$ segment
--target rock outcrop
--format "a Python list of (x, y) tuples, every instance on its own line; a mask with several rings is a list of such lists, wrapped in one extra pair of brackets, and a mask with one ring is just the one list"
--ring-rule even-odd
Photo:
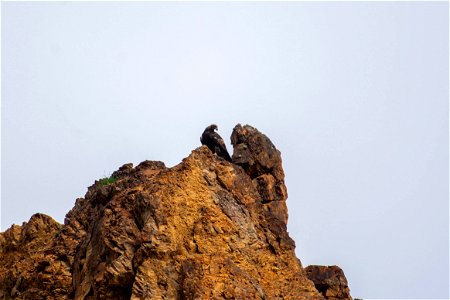
[[(234, 147), (233, 164), (215, 156), (205, 145), (196, 149), (178, 165), (170, 168), (157, 161), (145, 161), (135, 167), (131, 164), (125, 164), (114, 173), (112, 182), (97, 181), (89, 188), (84, 198), (77, 199), (75, 205), (67, 215), (63, 225), (46, 216), (38, 213), (21, 226), (14, 225), (0, 235), (0, 299), (323, 299), (329, 297), (319, 289), (314, 277), (309, 276), (294, 253), (295, 244), (286, 231), (287, 217), (287, 190), (285, 185), (280, 153), (267, 137), (251, 126), (236, 125), (231, 138)], [(333, 294), (332, 299), (350, 299), (338, 298), (341, 294)]]
[(347, 280), (342, 269), (337, 266), (319, 266), (313, 265), (305, 268), (306, 273), (308, 278), (313, 281), (315, 286), (320, 293), (325, 296), (326, 299), (334, 300), (341, 299), (345, 299), (352, 300), (352, 299), (348, 285)]

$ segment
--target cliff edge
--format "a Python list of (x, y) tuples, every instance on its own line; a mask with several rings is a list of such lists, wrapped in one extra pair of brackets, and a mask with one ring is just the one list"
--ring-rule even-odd
[(234, 129), (231, 138), (234, 149), (231, 163), (215, 155), (205, 146), (197, 148), (179, 164), (171, 168), (158, 161), (145, 161), (136, 166), (127, 163), (113, 173), (110, 181), (96, 181), (88, 190), (84, 198), (77, 199), (74, 207), (67, 214), (63, 225), (42, 214), (35, 214), (23, 226), (14, 225), (0, 235), (0, 299), (351, 299), (344, 274), (340, 268), (313, 266), (304, 269), (294, 251), (295, 246), (286, 229), (288, 214), (286, 203), (287, 195), (280, 153), (266, 136), (251, 126), (238, 124)]

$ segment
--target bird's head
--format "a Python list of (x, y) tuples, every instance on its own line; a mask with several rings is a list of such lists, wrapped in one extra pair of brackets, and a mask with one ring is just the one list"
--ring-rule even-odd
[(206, 130), (210, 130), (213, 131), (218, 129), (218, 126), (216, 124), (213, 124), (209, 125), (206, 129)]

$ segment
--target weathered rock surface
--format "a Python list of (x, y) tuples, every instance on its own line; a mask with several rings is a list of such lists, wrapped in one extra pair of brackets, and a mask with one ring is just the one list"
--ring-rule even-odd
[(342, 269), (337, 266), (319, 266), (313, 265), (305, 268), (306, 273), (308, 278), (313, 281), (315, 286), (320, 293), (325, 296), (326, 299), (335, 300), (341, 299), (352, 300), (352, 299), (346, 278)]
[(286, 203), (287, 195), (287, 189), (284, 183), (284, 172), (282, 166), (281, 153), (275, 147), (268, 137), (261, 133), (256, 129), (249, 125), (242, 126), (239, 124), (234, 127), (231, 137), (231, 141), (234, 148), (233, 162), (243, 168), (252, 180), (253, 185), (258, 192), (265, 209), (270, 213), (272, 219), (276, 219), (276, 223), (282, 227), (282, 231), (286, 232), (288, 216)]
[(197, 148), (177, 166), (167, 169), (162, 162), (146, 161), (135, 167), (128, 163), (114, 172), (115, 182), (105, 185), (98, 180), (89, 188), (84, 198), (77, 199), (75, 205), (67, 215), (63, 225), (42, 214), (37, 214), (21, 226), (14, 225), (0, 235), (0, 299), (323, 299), (327, 296), (310, 280), (294, 252), (295, 244), (286, 231), (287, 215), (286, 199), (287, 195), (280, 153), (266, 136), (250, 126), (236, 125), (232, 135), (234, 149), (233, 164), (216, 156), (205, 146)]
[(41, 214), (34, 214), (29, 221), (21, 226), (14, 225), (5, 232), (0, 234), (0, 299), (58, 299), (66, 297), (68, 289), (72, 284), (70, 266), (65, 257), (58, 257), (57, 252), (52, 242), (59, 233), (61, 229), (61, 225), (48, 216)]

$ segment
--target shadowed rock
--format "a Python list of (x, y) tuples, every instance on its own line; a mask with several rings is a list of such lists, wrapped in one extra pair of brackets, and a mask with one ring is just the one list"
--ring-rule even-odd
[(281, 154), (272, 143), (269, 138), (250, 125), (243, 126), (239, 124), (234, 127), (231, 137), (231, 141), (234, 148), (232, 159), (234, 163), (242, 167), (252, 180), (254, 186), (261, 197), (261, 201), (264, 205), (265, 210), (269, 212), (273, 217), (280, 221), (285, 231), (289, 214), (288, 213), (286, 204), (287, 194), (287, 189), (284, 182), (284, 172), (282, 166)]
[(320, 293), (326, 298), (324, 299), (335, 300), (341, 299), (344, 300), (352, 300), (352, 299), (346, 278), (342, 269), (337, 266), (322, 266), (312, 265), (305, 268), (306, 273), (309, 279), (313, 281), (315, 286)]

